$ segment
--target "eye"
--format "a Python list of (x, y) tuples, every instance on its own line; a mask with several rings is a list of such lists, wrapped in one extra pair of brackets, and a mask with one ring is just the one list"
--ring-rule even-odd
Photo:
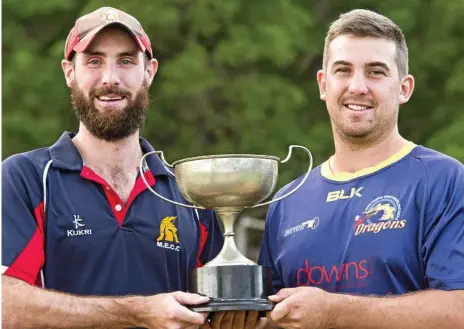
[(369, 75), (376, 76), (386, 76), (385, 72), (381, 70), (373, 70), (369, 72)]
[(351, 70), (347, 67), (340, 67), (335, 69), (335, 73), (347, 73)]
[(101, 63), (99, 59), (90, 59), (88, 62), (88, 64), (95, 66), (95, 65), (99, 65)]
[(129, 65), (133, 64), (133, 61), (129, 59), (122, 59), (120, 62), (121, 64), (127, 66), (125, 65)]

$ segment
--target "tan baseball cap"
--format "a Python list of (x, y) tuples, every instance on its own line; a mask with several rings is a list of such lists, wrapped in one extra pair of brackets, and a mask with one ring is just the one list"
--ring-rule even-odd
[(146, 52), (151, 60), (153, 57), (153, 53), (150, 41), (137, 19), (130, 15), (120, 10), (110, 7), (102, 7), (77, 19), (67, 38), (64, 51), (65, 59), (70, 60), (72, 56), (73, 52), (84, 52), (88, 47), (98, 33), (104, 28), (113, 24), (120, 24), (132, 34), (137, 44), (140, 48), (142, 52)]

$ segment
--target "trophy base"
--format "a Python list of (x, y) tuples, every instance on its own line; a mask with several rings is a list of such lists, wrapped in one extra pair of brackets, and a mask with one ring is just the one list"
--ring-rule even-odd
[(274, 303), (268, 300), (267, 297), (272, 294), (272, 271), (259, 265), (234, 265), (212, 266), (205, 265), (204, 267), (194, 269), (190, 277), (189, 292), (207, 296), (211, 299), (209, 302), (199, 305), (190, 305), (189, 308), (195, 311), (202, 312), (229, 311), (261, 311), (265, 312), (273, 309)]
[(252, 300), (226, 300), (212, 299), (207, 303), (203, 304), (194, 306), (189, 306), (189, 309), (196, 312), (208, 312), (231, 311), (254, 311), (265, 312), (270, 311), (274, 308), (274, 303), (266, 299)]

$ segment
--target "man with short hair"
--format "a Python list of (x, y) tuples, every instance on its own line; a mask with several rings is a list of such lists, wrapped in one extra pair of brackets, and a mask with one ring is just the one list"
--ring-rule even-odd
[[(209, 211), (198, 211), (173, 205), (154, 196), (147, 188), (138, 170), (142, 156), (154, 148), (138, 134), (144, 123), (149, 102), (148, 91), (158, 67), (148, 38), (138, 21), (126, 13), (110, 7), (103, 7), (78, 19), (67, 38), (62, 66), (67, 84), (71, 91), (71, 101), (80, 124), (78, 134), (65, 132), (53, 146), (11, 156), (3, 162), (2, 257), (2, 324), (4, 328), (120, 328), (135, 327), (158, 328), (197, 328), (204, 323), (207, 315), (190, 311), (187, 306), (208, 302), (208, 297), (188, 293), (188, 275), (194, 267), (200, 266), (217, 255), (224, 241), (217, 218)], [(142, 169), (146, 182), (157, 192), (178, 202), (187, 203), (180, 194), (173, 175), (155, 154), (147, 158)]]
[[(410, 99), (414, 88), (414, 77), (408, 73), (408, 52), (403, 33), (397, 25), (386, 17), (368, 10), (353, 10), (340, 16), (330, 27), (325, 41), (323, 67), (317, 74), (321, 100), (325, 101), (332, 126), (336, 153), (311, 173), (306, 183), (293, 195), (270, 206), (259, 262), (272, 269), (275, 294), (269, 298), (278, 304), (268, 315), (272, 325), (281, 328), (371, 328), (464, 328), (464, 166), (453, 158), (406, 140), (398, 132), (398, 108)], [(300, 183), (301, 177), (279, 191), (278, 196)], [(301, 225), (309, 220), (314, 220), (314, 225)]]

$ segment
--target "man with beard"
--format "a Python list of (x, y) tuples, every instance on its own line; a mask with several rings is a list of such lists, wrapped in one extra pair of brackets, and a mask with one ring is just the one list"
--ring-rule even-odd
[[(366, 10), (355, 10), (344, 14), (332, 24), (326, 37), (322, 68), (317, 75), (321, 99), (325, 101), (332, 126), (336, 153), (311, 173), (306, 183), (293, 195), (270, 206), (259, 262), (271, 268), (276, 295), (268, 297), (278, 305), (268, 315), (272, 326), (283, 328), (351, 328), (356, 329), (409, 328), (464, 328), (464, 165), (448, 156), (406, 140), (398, 133), (398, 108), (410, 99), (414, 88), (414, 78), (408, 72), (408, 52), (403, 33), (397, 25), (385, 16)], [(277, 197), (300, 182), (301, 178), (282, 188)]]
[[(71, 101), (80, 124), (78, 134), (65, 132), (53, 146), (11, 156), (3, 162), (2, 257), (2, 320), (4, 328), (114, 328), (135, 327), (158, 328), (195, 328), (204, 323), (207, 315), (190, 311), (187, 306), (208, 302), (207, 297), (187, 293), (189, 271), (213, 258), (219, 251), (223, 242), (221, 230), (213, 213), (174, 206), (154, 196), (148, 189), (139, 173), (139, 164), (144, 153), (154, 150), (139, 134), (148, 109), (148, 90), (157, 69), (150, 42), (140, 24), (134, 17), (113, 8), (104, 7), (78, 19), (67, 39), (62, 66), (67, 84), (71, 89)], [(150, 156), (142, 169), (146, 182), (160, 194), (176, 201), (185, 203), (176, 186), (174, 177), (157, 156)], [(166, 221), (170, 226), (166, 234)]]

